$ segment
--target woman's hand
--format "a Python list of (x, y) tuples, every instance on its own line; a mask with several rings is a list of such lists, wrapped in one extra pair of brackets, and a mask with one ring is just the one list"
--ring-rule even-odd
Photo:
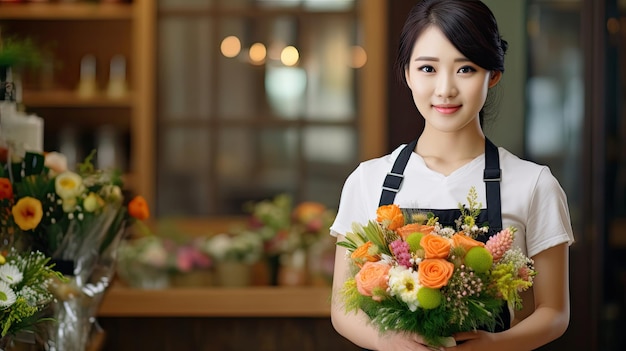
[(379, 338), (380, 344), (376, 350), (383, 351), (409, 351), (407, 350), (416, 351), (427, 351), (438, 350), (440, 349), (427, 346), (423, 338), (419, 334), (414, 334), (395, 332), (389, 332)]
[(454, 337), (457, 342), (457, 346), (445, 348), (442, 350), (451, 351), (466, 351), (479, 350), (484, 351), (493, 350), (497, 350), (498, 348), (494, 342), (494, 334), (484, 331), (472, 331), (468, 332), (463, 332), (455, 334)]

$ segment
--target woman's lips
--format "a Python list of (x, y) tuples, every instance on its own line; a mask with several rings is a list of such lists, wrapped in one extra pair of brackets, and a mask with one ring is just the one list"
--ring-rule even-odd
[(461, 106), (459, 105), (452, 106), (434, 105), (434, 109), (440, 113), (445, 114), (450, 114), (454, 113), (459, 110)]

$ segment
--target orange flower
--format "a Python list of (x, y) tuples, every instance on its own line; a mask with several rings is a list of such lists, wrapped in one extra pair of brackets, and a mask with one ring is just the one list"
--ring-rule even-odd
[(435, 234), (428, 234), (423, 236), (420, 242), (420, 246), (425, 250), (425, 259), (435, 258), (439, 258), (443, 259), (448, 257), (450, 252), (451, 246), (450, 240)]
[(465, 234), (461, 232), (457, 233), (452, 236), (452, 245), (455, 247), (462, 247), (465, 251), (466, 252), (470, 250), (472, 248), (478, 246), (484, 247), (486, 245), (485, 244), (479, 241), (473, 239)]
[(296, 206), (296, 207), (293, 211), (293, 216), (298, 222), (306, 224), (312, 220), (319, 217), (326, 211), (326, 207), (320, 203), (308, 201), (305, 201)]
[(380, 301), (382, 297), (374, 295), (374, 290), (378, 288), (383, 290), (387, 289), (388, 275), (390, 268), (388, 264), (380, 262), (367, 262), (355, 276), (356, 283), (358, 292), (364, 296), (371, 296), (375, 301)]
[(387, 226), (387, 228), (391, 230), (395, 230), (400, 227), (404, 225), (404, 217), (399, 207), (399, 206), (393, 204), (389, 205), (380, 206), (376, 211), (377, 217), (377, 222)]
[(407, 224), (403, 226), (396, 229), (396, 232), (405, 240), (411, 234), (417, 232), (419, 232), (423, 234), (429, 234), (434, 230), (434, 226), (423, 225), (418, 223), (410, 223), (412, 224)]
[(13, 197), (13, 192), (12, 185), (9, 179), (7, 178), (0, 178), (0, 199), (12, 199)]
[(128, 205), (128, 213), (133, 217), (140, 220), (147, 220), (150, 216), (150, 211), (146, 201), (142, 196), (137, 196), (131, 200)]
[(380, 259), (374, 247), (372, 242), (368, 241), (353, 251), (350, 257), (358, 266), (362, 266), (367, 262), (372, 262), (379, 261)]
[(420, 263), (418, 273), (421, 286), (422, 285), (429, 288), (438, 289), (446, 285), (453, 273), (454, 268), (454, 264), (444, 259), (426, 259)]
[(32, 197), (24, 197), (19, 199), (15, 205), (12, 209), (12, 213), (14, 218), (15, 223), (24, 231), (34, 229), (38, 226), (43, 216), (43, 211), (41, 202), (37, 199)]

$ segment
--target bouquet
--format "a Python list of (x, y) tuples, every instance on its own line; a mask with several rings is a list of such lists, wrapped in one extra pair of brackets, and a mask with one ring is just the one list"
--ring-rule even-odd
[(21, 252), (41, 252), (55, 264), (55, 268), (64, 274), (67, 279), (54, 281), (50, 288), (55, 295), (55, 300), (51, 306), (53, 318), (56, 322), (51, 326), (52, 350), (62, 349), (67, 351), (83, 349), (87, 341), (92, 322), (102, 297), (112, 278), (117, 247), (132, 217), (143, 220), (148, 218), (149, 210), (144, 199), (139, 195), (126, 204), (123, 197), (121, 175), (117, 170), (96, 170), (92, 163), (94, 153), (88, 156), (76, 171), (68, 170), (65, 157), (61, 154), (28, 152), (11, 155), (9, 150), (9, 155), (0, 169), (0, 236), (2, 247), (12, 247)]
[(516, 230), (511, 226), (490, 237), (486, 243), (476, 240), (477, 236), (488, 232), (488, 227), (476, 225), (476, 221), (482, 205), (477, 200), (476, 190), (472, 188), (468, 195), (469, 209), (460, 203), (461, 216), (456, 222), (456, 228), (441, 226), (432, 213), (412, 213), (402, 210), (396, 205), (387, 205), (377, 208), (377, 219), (366, 224), (353, 223), (353, 232), (347, 234), (345, 240), (337, 244), (348, 250), (352, 276), (344, 284), (341, 295), (347, 311), (363, 310), (370, 317), (370, 322), (382, 332), (393, 331), (419, 333), (431, 346), (449, 346), (454, 344), (453, 333), (482, 329), (493, 331), (500, 320), (498, 316), (504, 306), (521, 309), (520, 292), (531, 287), (535, 273), (533, 261), (512, 245)]
[[(49, 265), (49, 258), (40, 252), (20, 253), (13, 249), (4, 254), (0, 254), (0, 320), (1, 340), (8, 341), (7, 337), (12, 337), (21, 332), (32, 332), (38, 323), (46, 320), (41, 313), (54, 297), (48, 288), (53, 279), (61, 279), (61, 275)], [(0, 348), (4, 347), (0, 343)]]

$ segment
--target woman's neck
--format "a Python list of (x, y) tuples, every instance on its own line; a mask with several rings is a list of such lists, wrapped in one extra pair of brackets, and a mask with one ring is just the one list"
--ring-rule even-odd
[(485, 152), (485, 137), (482, 131), (478, 133), (464, 133), (460, 134), (454, 133), (430, 133), (426, 131), (419, 137), (415, 152), (423, 158), (429, 168), (446, 176), (474, 159)]

